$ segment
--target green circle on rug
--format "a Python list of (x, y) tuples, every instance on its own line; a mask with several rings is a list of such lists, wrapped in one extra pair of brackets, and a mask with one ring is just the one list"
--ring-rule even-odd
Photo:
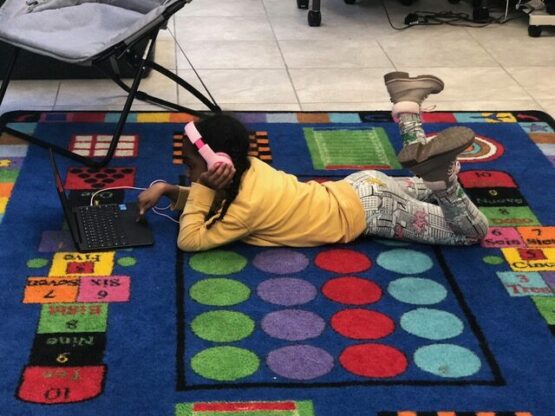
[(502, 257), (498, 256), (486, 256), (481, 259), (485, 262), (484, 263), (491, 265), (499, 265), (504, 263), (504, 259)]
[(137, 262), (137, 260), (133, 257), (122, 257), (117, 260), (117, 264), (123, 267), (127, 267), (134, 266)]
[(189, 262), (191, 268), (199, 272), (210, 275), (227, 275), (239, 272), (246, 266), (247, 262), (246, 258), (232, 251), (217, 250), (201, 253), (192, 256)]
[(191, 366), (194, 371), (201, 376), (210, 380), (225, 381), (231, 381), (247, 377), (251, 375), (257, 371), (260, 365), (260, 361), (257, 355), (250, 351), (245, 349), (229, 346), (215, 347), (204, 350), (195, 355), (191, 360)]
[(44, 258), (35, 258), (27, 261), (27, 266), (30, 268), (40, 268), (46, 266), (49, 262), (49, 260)]
[(201, 304), (213, 306), (232, 306), (244, 302), (250, 297), (251, 291), (246, 285), (236, 280), (224, 278), (210, 278), (196, 282), (190, 289), (190, 297)]
[(191, 327), (196, 336), (203, 339), (214, 342), (234, 342), (245, 338), (253, 333), (255, 326), (254, 321), (244, 313), (232, 311), (210, 311), (197, 316), (192, 322)]

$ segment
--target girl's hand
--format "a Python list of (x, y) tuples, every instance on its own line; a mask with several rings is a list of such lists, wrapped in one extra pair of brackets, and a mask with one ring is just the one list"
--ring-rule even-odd
[(226, 188), (230, 185), (232, 181), (236, 171), (234, 167), (228, 164), (220, 163), (210, 169), (200, 174), (199, 179), (199, 183), (207, 187), (211, 188), (215, 190), (221, 190)]
[(157, 182), (144, 191), (140, 193), (138, 197), (139, 217), (137, 221), (143, 220), (145, 213), (150, 209), (155, 206), (161, 198), (165, 195), (167, 184), (162, 182)]

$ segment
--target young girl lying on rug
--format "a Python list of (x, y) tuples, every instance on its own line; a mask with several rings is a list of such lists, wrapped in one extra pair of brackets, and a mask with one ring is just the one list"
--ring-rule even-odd
[(216, 152), (225, 152), (234, 164), (218, 163), (210, 168), (197, 149), (189, 140), (184, 140), (184, 158), (192, 184), (189, 188), (157, 182), (137, 198), (142, 215), (156, 204), (163, 195), (171, 199), (173, 209), (182, 211), (177, 245), (184, 251), (206, 250), (238, 240), (252, 245), (306, 247), (334, 243), (347, 243), (362, 235), (400, 239), (433, 244), (464, 245), (474, 244), (484, 237), (488, 228), (487, 220), (465, 194), (457, 179), (460, 166), (455, 158), (475, 140), (473, 131), (464, 127), (450, 127), (433, 138), (426, 138), (420, 118), (420, 107), (425, 97), (443, 90), (443, 81), (429, 74), (410, 78), (407, 73), (395, 72), (385, 75), (385, 83), (393, 104), (393, 117), (398, 122), (404, 145), (398, 156), (400, 163), (417, 175), (413, 177), (393, 178), (379, 171), (370, 170), (354, 173), (339, 181), (320, 183), (313, 181), (301, 182), (294, 176), (275, 169), (257, 158), (248, 157), (249, 139), (247, 130), (240, 122), (226, 115), (212, 116), (188, 126), (189, 133), (202, 135), (202, 141)]

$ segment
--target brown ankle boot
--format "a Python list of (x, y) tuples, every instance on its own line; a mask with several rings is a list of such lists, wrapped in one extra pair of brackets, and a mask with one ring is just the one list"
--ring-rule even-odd
[(390, 96), (391, 102), (395, 104), (401, 102), (413, 102), (419, 105), (426, 99), (429, 94), (436, 94), (442, 91), (444, 87), (443, 81), (437, 77), (432, 75), (421, 75), (414, 77), (409, 77), (409, 74), (405, 72), (391, 72), (384, 76), (385, 85)]
[(410, 169), (415, 175), (422, 178), (429, 188), (433, 189), (428, 185), (435, 182), (440, 189), (445, 189), (453, 180), (456, 176), (460, 168), (456, 160), (458, 155), (474, 142), (475, 136), (474, 132), (470, 129), (465, 127), (450, 127), (425, 143), (414, 142), (407, 145), (402, 149), (398, 156), (399, 161), (403, 167)]
[(412, 170), (415, 168), (420, 171), (426, 171), (438, 164), (442, 164), (452, 160), (474, 142), (475, 136), (474, 132), (470, 129), (465, 127), (458, 126), (445, 129), (429, 140), (425, 143), (415, 142), (405, 145), (398, 155), (398, 159), (402, 166)]

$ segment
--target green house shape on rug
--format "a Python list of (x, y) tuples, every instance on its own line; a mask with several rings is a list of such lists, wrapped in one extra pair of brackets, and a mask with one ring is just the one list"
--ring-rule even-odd
[(401, 169), (394, 150), (384, 129), (380, 128), (359, 128), (355, 129), (343, 128), (303, 128), (304, 136), (309, 149), (314, 169), (321, 170), (354, 169), (360, 170), (369, 169), (379, 169), (384, 170)]

